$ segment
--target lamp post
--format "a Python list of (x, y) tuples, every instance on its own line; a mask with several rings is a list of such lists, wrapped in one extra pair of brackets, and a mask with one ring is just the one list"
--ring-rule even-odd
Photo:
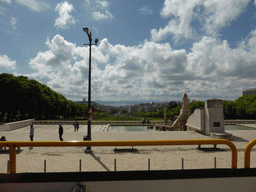
[[(83, 31), (86, 33), (87, 33), (89, 40), (89, 44), (83, 44), (85, 45), (89, 45), (90, 49), (89, 47), (89, 80), (88, 85), (89, 83), (88, 88), (88, 110), (90, 110), (91, 106), (91, 46), (93, 45), (97, 45), (98, 40), (96, 37), (95, 42), (95, 44), (92, 44), (92, 40), (91, 36), (92, 36), (91, 32), (88, 31), (90, 30), (86, 27), (83, 27)], [(91, 141), (91, 121), (88, 120), (87, 133), (87, 140)], [(89, 152), (91, 151), (91, 147), (89, 145), (86, 150), (85, 151), (85, 152)]]

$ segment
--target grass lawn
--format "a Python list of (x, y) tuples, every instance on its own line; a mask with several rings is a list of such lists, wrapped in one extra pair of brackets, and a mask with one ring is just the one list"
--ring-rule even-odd
[[(96, 118), (98, 117), (93, 117), (93, 121), (142, 121), (142, 117), (114, 117), (110, 116), (108, 117), (102, 117)], [(76, 120), (81, 121), (87, 121), (87, 119), (81, 118), (73, 118), (71, 119), (60, 119), (44, 120), (41, 121), (74, 121)], [(155, 121), (161, 121), (165, 120), (163, 118), (155, 117), (147, 117), (146, 120)]]
[[(95, 117), (94, 120), (95, 121), (142, 121), (142, 117), (105, 117), (99, 118)], [(155, 121), (163, 121), (163, 118), (157, 118), (149, 117), (145, 119), (148, 119), (146, 120)]]

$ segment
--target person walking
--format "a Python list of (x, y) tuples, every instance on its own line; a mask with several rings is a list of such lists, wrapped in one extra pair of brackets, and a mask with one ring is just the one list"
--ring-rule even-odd
[(77, 121), (76, 121), (73, 123), (74, 127), (74, 133), (76, 131), (77, 127)]
[[(33, 141), (34, 133), (34, 129), (33, 124), (31, 124), (30, 129), (30, 140)], [(32, 145), (29, 149), (29, 150), (33, 149)], [(20, 150), (19, 148), (18, 150)]]
[(78, 133), (79, 126), (79, 122), (76, 122), (76, 129)]
[[(7, 141), (5, 136), (2, 136), (0, 140), (1, 141)], [(7, 147), (0, 147), (1, 152), (3, 149), (5, 152), (6, 148)]]
[(30, 127), (30, 140), (33, 141), (34, 134), (34, 130), (33, 123)]
[(63, 141), (62, 134), (63, 136), (63, 128), (61, 124), (59, 124), (59, 135), (60, 141)]

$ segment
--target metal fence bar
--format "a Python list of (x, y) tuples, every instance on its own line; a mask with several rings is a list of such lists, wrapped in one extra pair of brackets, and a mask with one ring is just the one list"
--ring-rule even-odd
[(79, 172), (81, 172), (81, 158), (79, 161)]
[(46, 172), (46, 160), (44, 160), (44, 172)]
[(150, 171), (150, 158), (148, 158), (148, 171)]
[(116, 171), (116, 159), (114, 159), (114, 171)]
[(9, 165), (10, 165), (9, 168), (9, 173), (16, 173), (16, 147), (12, 144), (10, 144), (9, 149), (9, 158), (10, 158), (9, 162), (10, 160)]
[(182, 158), (182, 171), (184, 168), (184, 158)]
[[(5, 141), (0, 143), (0, 147), (6, 146), (5, 147), (10, 147), (9, 159), (10, 157), (10, 173), (16, 173), (16, 152), (15, 148), (18, 147), (31, 147), (29, 146), (38, 147), (46, 147), (46, 146), (50, 147), (63, 146), (61, 147), (70, 146), (85, 146), (83, 147), (90, 146), (96, 146), (100, 147), (107, 146), (141, 146), (174, 145), (192, 145), (215, 144), (224, 144), (229, 146), (232, 152), (231, 157), (231, 168), (236, 170), (237, 166), (237, 149), (235, 145), (230, 141), (225, 139), (202, 139), (200, 140), (163, 140), (129, 141), (70, 141), (72, 142), (66, 141), (11, 141)], [(255, 142), (256, 144), (256, 139)]]
[(214, 157), (214, 167), (216, 170), (217, 165), (216, 167), (216, 157)]
[(9, 173), (9, 159), (7, 162), (7, 173)]
[(250, 157), (251, 149), (252, 149), (255, 144), (256, 146), (256, 139), (255, 139), (251, 141), (246, 145), (244, 152), (244, 168), (250, 168)]

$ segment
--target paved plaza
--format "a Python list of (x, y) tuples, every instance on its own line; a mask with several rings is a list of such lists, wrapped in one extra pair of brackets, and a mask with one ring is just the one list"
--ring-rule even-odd
[[(217, 149), (213, 149), (213, 145), (202, 145), (202, 149), (198, 149), (196, 145), (190, 145), (186, 146), (138, 146), (130, 147), (92, 147), (93, 151), (91, 154), (84, 153), (84, 147), (35, 147), (31, 149), (27, 147), (22, 147), (21, 151), (17, 151), (17, 172), (44, 172), (44, 160), (46, 160), (46, 172), (68, 172), (79, 171), (79, 163), (81, 159), (81, 167), (82, 171), (114, 171), (114, 161), (116, 158), (116, 171), (127, 170), (148, 170), (148, 163), (150, 158), (150, 170), (158, 170), (181, 169), (182, 165), (182, 158), (184, 158), (184, 169), (195, 169), (214, 168), (214, 160), (215, 156), (217, 168), (231, 168), (231, 151), (229, 147), (225, 145), (218, 145)], [(167, 140), (190, 139), (212, 139), (214, 138), (191, 131), (171, 131), (163, 132), (159, 131), (153, 132), (102, 132), (106, 125), (92, 125), (92, 141), (111, 141), (134, 140)], [(244, 150), (248, 142), (256, 138), (256, 129), (254, 130), (228, 130), (227, 132), (232, 134), (233, 138), (232, 142), (236, 145), (238, 152), (238, 168), (243, 168), (244, 164)], [(58, 125), (35, 125), (34, 141), (59, 141), (58, 129)], [(87, 135), (87, 125), (80, 125), (79, 131), (75, 133), (72, 125), (63, 125), (64, 131), (63, 137), (64, 141), (82, 141), (83, 135)], [(8, 141), (29, 141), (29, 126), (8, 132), (0, 132), (0, 136), (5, 136)], [(9, 154), (7, 150), (6, 152), (0, 152), (0, 173), (7, 173), (7, 162), (9, 159)], [(251, 167), (256, 167), (256, 146), (251, 151)], [(256, 125), (248, 125), (256, 128)]]

